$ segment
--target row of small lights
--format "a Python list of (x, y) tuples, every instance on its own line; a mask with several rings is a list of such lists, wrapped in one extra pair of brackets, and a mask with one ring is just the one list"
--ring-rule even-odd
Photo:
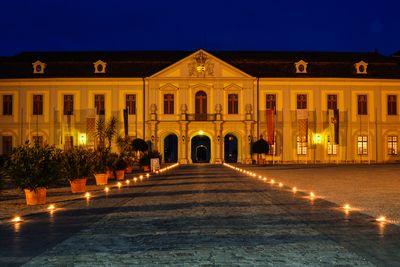
[[(244, 169), (230, 165), (231, 164), (224, 163), (224, 165), (234, 170), (238, 171), (251, 177), (257, 177), (258, 175), (258, 179), (265, 181), (263, 182), (268, 182), (267, 178), (250, 171), (248, 171)], [(354, 210), (358, 210), (348, 205), (350, 204), (346, 204), (341, 208), (345, 211), (346, 215), (351, 211)], [(388, 221), (386, 217), (384, 216), (380, 216), (374, 220), (381, 223), (382, 224), (386, 223)], [(274, 179), (270, 179), (269, 182), (272, 185), (277, 184), (281, 189), (284, 185), (284, 184), (280, 182), (276, 182)], [(314, 192), (310, 192), (308, 198), (313, 201), (316, 198), (318, 198), (315, 194)], [(292, 187), (292, 192), (295, 193), (298, 191), (297, 187)]]
[[(143, 179), (149, 179), (151, 174), (147, 173), (146, 175), (141, 175), (137, 177), (133, 177), (130, 181), (130, 179), (125, 179), (125, 184), (128, 188), (131, 182), (136, 183), (139, 181), (143, 181)], [(117, 182), (116, 185), (112, 186), (108, 186), (104, 187), (104, 191), (107, 196), (108, 194), (113, 187), (118, 187), (116, 188), (120, 189), (124, 186), (123, 182)], [(160, 174), (178, 166), (179, 164), (180, 163), (176, 163), (167, 167), (159, 169), (160, 170), (155, 171), (156, 174)], [(52, 215), (56, 209), (56, 208), (55, 204), (50, 204), (47, 208), (48, 212), (49, 211)], [(21, 216), (16, 216), (10, 221), (14, 223), (22, 222), (23, 220)], [(92, 196), (90, 192), (86, 192), (83, 197), (84, 199), (85, 197), (88, 202)]]

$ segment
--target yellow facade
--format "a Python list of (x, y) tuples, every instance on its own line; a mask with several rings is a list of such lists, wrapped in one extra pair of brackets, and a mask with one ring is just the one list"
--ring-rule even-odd
[[(293, 77), (287, 78), (255, 77), (246, 73), (203, 50), (199, 50), (191, 55), (150, 76), (135, 78), (92, 78), (12, 78), (0, 79), (0, 98), (5, 95), (13, 95), (13, 106), (12, 115), (3, 115), (3, 101), (0, 101), (0, 136), (12, 136), (13, 147), (36, 135), (43, 136), (44, 141), (62, 148), (65, 144), (65, 136), (72, 136), (74, 145), (88, 145), (87, 117), (99, 118), (95, 113), (95, 95), (105, 95), (105, 117), (117, 116), (120, 122), (119, 133), (123, 134), (123, 111), (127, 94), (136, 94), (136, 115), (129, 115), (129, 136), (141, 138), (152, 142), (153, 148), (165, 155), (167, 148), (166, 137), (170, 135), (176, 136), (177, 144), (177, 161), (185, 165), (196, 161), (197, 153), (209, 153), (209, 163), (222, 163), (226, 158), (227, 134), (236, 137), (237, 147), (231, 151), (236, 151), (238, 162), (251, 163), (256, 157), (250, 153), (251, 142), (267, 136), (266, 109), (265, 104), (268, 93), (276, 95), (276, 134), (275, 154), (261, 156), (264, 160), (276, 163), (329, 163), (386, 162), (399, 161), (399, 155), (389, 153), (388, 137), (400, 136), (400, 115), (387, 115), (387, 95), (396, 95), (400, 100), (400, 79), (342, 78), (309, 78)], [(298, 93), (307, 95), (308, 124), (307, 151), (305, 155), (298, 155), (297, 145), (298, 127), (296, 116), (296, 100)], [(327, 95), (337, 95), (337, 103), (339, 111), (339, 143), (335, 149), (336, 153), (328, 155)], [(198, 119), (196, 114), (196, 95), (200, 90), (206, 94), (206, 117)], [(74, 112), (72, 116), (63, 115), (63, 95), (74, 95)], [(43, 115), (32, 115), (33, 105), (33, 95), (43, 95)], [(358, 95), (367, 95), (368, 115), (357, 115)], [(238, 96), (238, 114), (228, 114), (228, 97), (231, 93)], [(202, 70), (193, 69), (193, 59), (199, 52), (207, 56), (207, 63)], [(173, 95), (173, 114), (164, 114), (164, 98), (166, 94)], [(367, 136), (367, 154), (359, 154), (358, 136)], [(193, 147), (194, 138), (205, 136), (209, 138), (209, 145)], [(3, 142), (0, 142), (0, 151), (3, 151)], [(397, 111), (400, 110), (397, 100)]]

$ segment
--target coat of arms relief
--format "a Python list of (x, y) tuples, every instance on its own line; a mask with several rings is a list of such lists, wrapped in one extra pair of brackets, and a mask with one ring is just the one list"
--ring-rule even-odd
[(199, 77), (214, 76), (214, 65), (204, 52), (200, 51), (194, 56), (192, 60), (188, 65), (188, 72), (189, 76), (194, 77)]

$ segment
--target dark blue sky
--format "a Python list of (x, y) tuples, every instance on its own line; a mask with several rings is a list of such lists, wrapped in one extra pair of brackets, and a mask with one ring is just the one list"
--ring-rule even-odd
[(342, 0), (314, 0), (280, 1), (228, 0), (224, 1), (214, 0), (188, 1), (112, 0), (2, 0), (0, 6), (0, 55), (12, 55), (22, 51), (119, 50), (195, 50), (201, 48), (208, 50), (256, 50), (303, 51), (373, 51), (377, 48), (380, 53), (388, 55), (400, 50), (400, 1)]

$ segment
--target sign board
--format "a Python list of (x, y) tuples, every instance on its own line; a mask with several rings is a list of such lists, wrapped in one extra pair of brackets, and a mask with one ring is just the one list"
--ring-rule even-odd
[(158, 171), (160, 169), (160, 165), (159, 158), (151, 158), (150, 161), (150, 167), (152, 172)]

